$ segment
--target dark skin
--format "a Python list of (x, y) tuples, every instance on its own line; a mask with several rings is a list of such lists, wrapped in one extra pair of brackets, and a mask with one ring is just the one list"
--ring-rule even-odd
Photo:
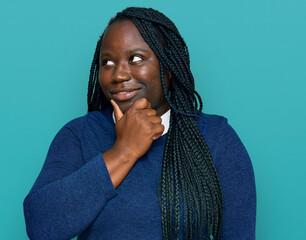
[[(162, 135), (164, 127), (161, 123), (160, 116), (166, 112), (170, 107), (165, 98), (161, 84), (160, 73), (160, 67), (158, 59), (152, 50), (142, 37), (135, 25), (130, 20), (125, 20), (116, 22), (110, 25), (106, 31), (102, 40), (100, 56), (99, 82), (105, 96), (109, 99), (114, 108), (114, 113), (116, 121), (116, 140), (112, 148), (102, 154), (113, 184), (116, 189), (119, 186), (138, 159), (148, 151), (154, 139)], [(165, 78), (166, 86), (169, 87), (170, 81), (170, 74), (166, 73)]]

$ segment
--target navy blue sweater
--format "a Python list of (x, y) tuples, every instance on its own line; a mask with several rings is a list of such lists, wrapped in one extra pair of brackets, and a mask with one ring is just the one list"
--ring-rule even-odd
[[(127, 176), (118, 188), (114, 188), (101, 154), (112, 147), (116, 138), (113, 120), (111, 114), (113, 110), (109, 108), (101, 112), (92, 112), (65, 125), (56, 136), (51, 145), (43, 167), (33, 187), (24, 202), (24, 211), (28, 236), (32, 239), (55, 240), (70, 239), (78, 235), (80, 239), (162, 239), (161, 214), (157, 194), (157, 187), (161, 172), (162, 158), (167, 134), (154, 141), (148, 152), (138, 160)], [(221, 184), (224, 200), (224, 217), (221, 235), (222, 240), (238, 239), (237, 240), (255, 239), (256, 196), (253, 169), (248, 155), (238, 136), (223, 117), (203, 114), (205, 125), (205, 132), (204, 136), (210, 150)], [(204, 130), (203, 121), (199, 121), (199, 127)]]

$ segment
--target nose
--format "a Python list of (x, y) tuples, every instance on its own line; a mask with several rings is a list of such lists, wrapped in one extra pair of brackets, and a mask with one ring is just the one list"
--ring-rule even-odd
[(116, 82), (120, 82), (127, 81), (131, 79), (131, 74), (129, 69), (128, 64), (124, 63), (117, 63), (114, 70), (113, 75), (113, 81)]

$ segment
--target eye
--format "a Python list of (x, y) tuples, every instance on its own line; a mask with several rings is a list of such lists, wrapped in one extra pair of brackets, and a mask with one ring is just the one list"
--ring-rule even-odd
[(141, 57), (137, 56), (133, 56), (130, 58), (130, 62), (135, 63), (139, 62), (143, 60)]
[(103, 60), (102, 62), (102, 66), (113, 66), (114, 64), (114, 62), (110, 60)]

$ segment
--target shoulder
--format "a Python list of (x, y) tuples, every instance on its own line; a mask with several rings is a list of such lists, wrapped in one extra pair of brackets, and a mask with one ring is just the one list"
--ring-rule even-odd
[(235, 133), (229, 124), (227, 118), (218, 115), (208, 114), (202, 113), (199, 119), (198, 120), (198, 124), (201, 131), (211, 151), (215, 148), (217, 147), (217, 146), (224, 137), (229, 134), (230, 135), (234, 134), (235, 136)]
[(228, 119), (222, 116), (211, 114), (201, 113), (201, 115), (198, 121), (199, 128), (200, 128), (203, 134), (204, 137), (205, 135), (207, 130), (209, 131), (208, 134), (215, 133), (216, 133), (222, 130), (223, 128), (228, 126)]
[(230, 167), (234, 165), (238, 165), (243, 166), (247, 168), (251, 167), (251, 164), (249, 156), (241, 140), (236, 132), (230, 125), (226, 117), (216, 115), (206, 114), (202, 114), (201, 117), (204, 127), (204, 137), (212, 155), (215, 164), (217, 168), (221, 165), (224, 166), (228, 165)]
[(198, 122), (200, 129), (202, 129), (205, 140), (209, 142), (214, 142), (214, 144), (219, 143), (219, 144), (223, 142), (224, 140), (229, 139), (241, 142), (237, 134), (233, 128), (232, 128), (228, 122), (228, 119), (222, 116), (202, 113), (200, 118), (199, 118)]
[(97, 111), (89, 112), (85, 115), (74, 119), (69, 122), (63, 126), (63, 129), (67, 129), (74, 133), (74, 134), (78, 136), (84, 134), (84, 132), (90, 131), (94, 131), (101, 128), (108, 128), (114, 126), (113, 120), (112, 117), (112, 111), (111, 107), (101, 111)]
[(68, 144), (72, 145), (79, 146), (83, 143), (88, 141), (88, 139), (95, 139), (100, 138), (108, 134), (113, 134), (114, 130), (114, 123), (112, 117), (112, 109), (108, 109), (110, 108), (100, 111), (96, 111), (90, 112), (83, 116), (74, 119), (70, 121), (61, 128), (57, 133), (52, 142), (51, 147), (56, 146), (63, 146)]

